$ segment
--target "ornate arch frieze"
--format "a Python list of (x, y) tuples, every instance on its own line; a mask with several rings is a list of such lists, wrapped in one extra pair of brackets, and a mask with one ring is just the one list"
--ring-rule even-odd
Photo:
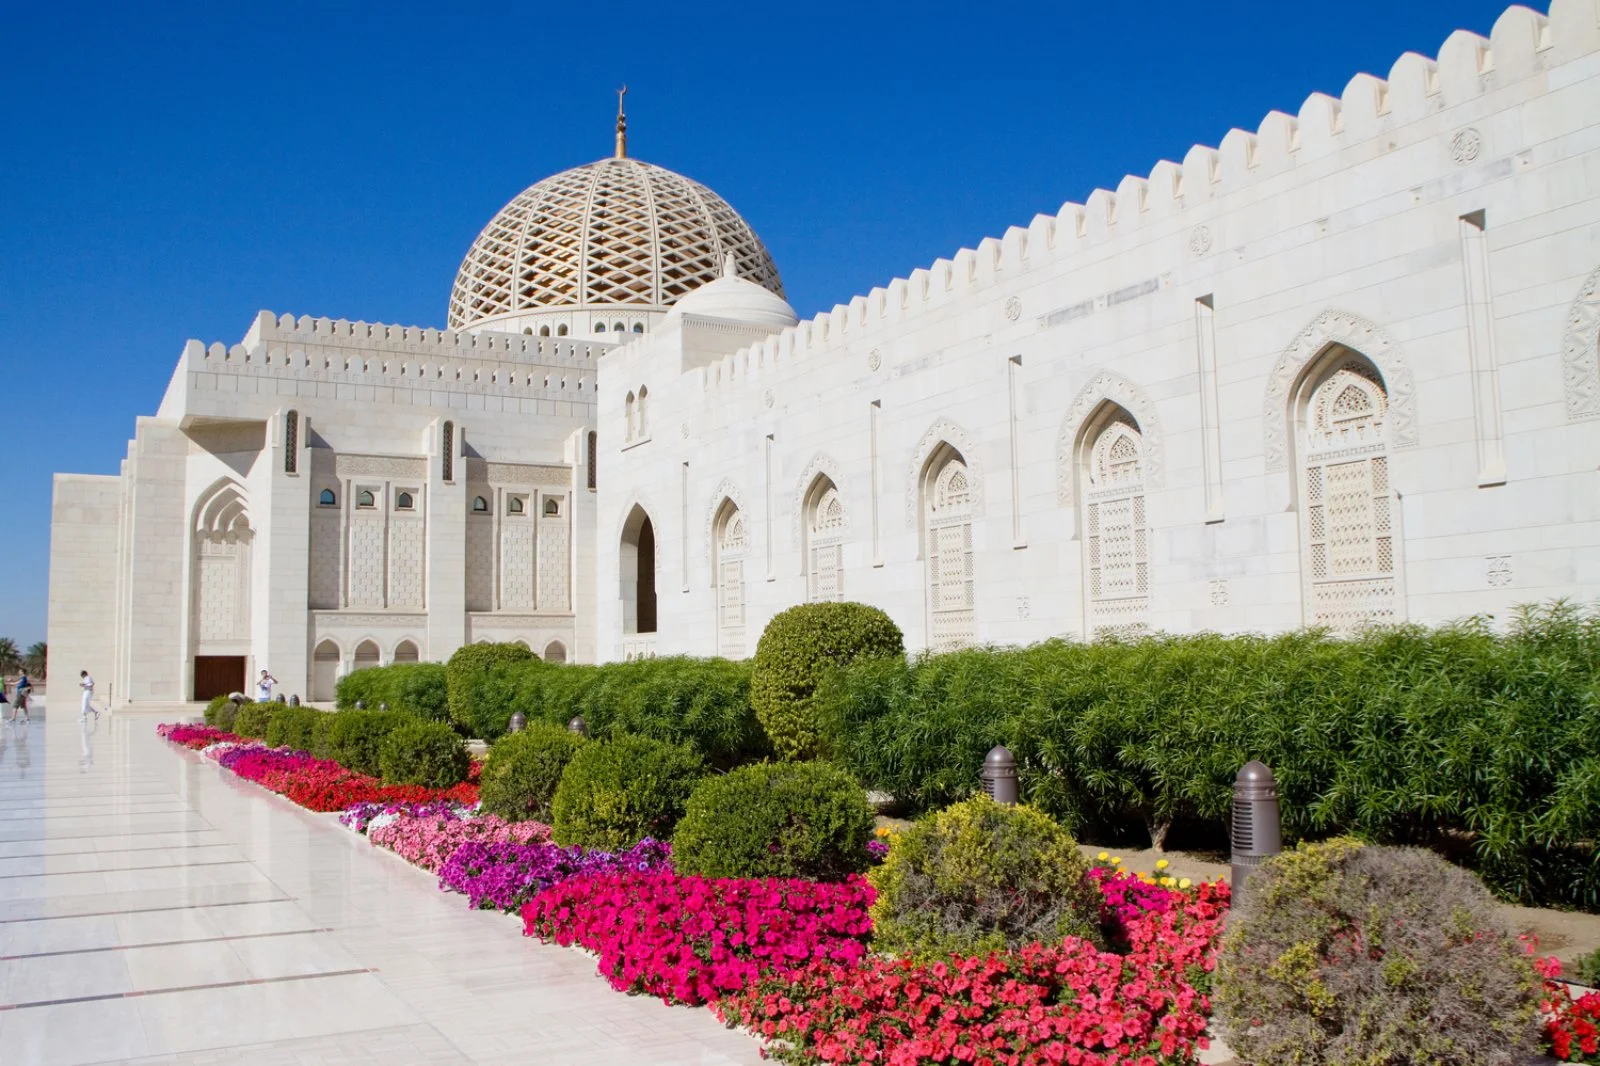
[(1331, 344), (1340, 344), (1365, 356), (1381, 373), (1389, 404), (1389, 441), (1397, 449), (1417, 446), (1418, 438), (1414, 380), (1401, 352), (1386, 332), (1373, 323), (1343, 310), (1327, 310), (1318, 315), (1281, 353), (1269, 377), (1263, 407), (1266, 470), (1271, 471), (1287, 469), (1289, 453), (1290, 397), (1305, 368)]
[(1058, 503), (1067, 506), (1075, 505), (1077, 492), (1078, 440), (1085, 424), (1105, 402), (1114, 403), (1128, 412), (1137, 422), (1142, 440), (1144, 483), (1151, 487), (1160, 487), (1163, 475), (1163, 459), (1162, 438), (1153, 403), (1139, 387), (1127, 378), (1110, 371), (1100, 371), (1084, 385), (1066, 411), (1058, 433), (1056, 462)]
[(1568, 420), (1583, 420), (1600, 418), (1600, 268), (1596, 268), (1585, 280), (1570, 309), (1563, 338), (1562, 369)]
[[(842, 466), (833, 457), (819, 450), (812, 457), (799, 476), (793, 498), (792, 534), (796, 545), (804, 544), (803, 532), (806, 498), (818, 475), (825, 475), (843, 497)], [(850, 513), (849, 508), (844, 507), (844, 528), (848, 529)]]
[(941, 444), (946, 444), (959, 452), (967, 468), (971, 484), (970, 493), (970, 514), (975, 518), (983, 515), (984, 481), (975, 441), (961, 426), (946, 418), (941, 417), (935, 420), (919, 440), (909, 465), (905, 493), (905, 514), (907, 527), (917, 528), (921, 479), (927, 462)]
[[(746, 504), (744, 494), (731, 479), (724, 478), (718, 484), (706, 509), (703, 526), (704, 546), (704, 556), (708, 562), (713, 559), (713, 547), (714, 527), (718, 510), (724, 499), (730, 500), (745, 518), (746, 535), (748, 538), (753, 527), (753, 517)], [(753, 555), (755, 546), (752, 537), (746, 552)]]

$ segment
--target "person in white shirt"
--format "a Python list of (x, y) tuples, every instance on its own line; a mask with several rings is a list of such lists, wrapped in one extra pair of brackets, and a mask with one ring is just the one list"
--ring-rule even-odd
[(276, 683), (276, 679), (270, 675), (267, 669), (262, 669), (257, 685), (257, 702), (263, 703), (270, 702), (272, 698), (272, 686)]
[(95, 686), (94, 680), (85, 670), (80, 672), (80, 687), (82, 691), (80, 715), (80, 720), (86, 720), (87, 716), (92, 713), (98, 719), (100, 712), (91, 704)]

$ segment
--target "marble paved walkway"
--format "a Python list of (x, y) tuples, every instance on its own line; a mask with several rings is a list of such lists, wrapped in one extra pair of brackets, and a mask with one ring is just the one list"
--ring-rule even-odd
[(756, 1040), (721, 1027), (709, 1012), (613, 992), (596, 973), (589, 955), (525, 940), (516, 918), (467, 910), (461, 897), (438, 892), (433, 878), (340, 828), (332, 816), (312, 815), (162, 741), (153, 734), (157, 721), (194, 713), (186, 707), (160, 713), (120, 713), (82, 727), (70, 713), (19, 727), (0, 722), (0, 1061), (9, 1066), (73, 1066), (85, 1063), (382, 1064), (754, 1064), (760, 1062)]

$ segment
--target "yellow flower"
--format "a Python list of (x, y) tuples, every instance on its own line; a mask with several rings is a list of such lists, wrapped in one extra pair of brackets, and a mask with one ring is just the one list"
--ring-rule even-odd
[(1168, 860), (1162, 859), (1155, 864), (1155, 868), (1158, 870), (1164, 870), (1168, 868), (1169, 864)]
[(1109, 853), (1105, 851), (1101, 851), (1097, 856), (1098, 861), (1108, 861), (1110, 857)]
[(1178, 887), (1181, 889), (1186, 890), (1192, 887), (1192, 881), (1187, 878), (1183, 878), (1178, 883)]
[(1113, 857), (1109, 860), (1112, 865), (1119, 865), (1123, 860), (1119, 857)]
[(889, 836), (892, 831), (891, 827), (885, 826), (880, 826), (875, 829), (875, 835), (881, 838)]

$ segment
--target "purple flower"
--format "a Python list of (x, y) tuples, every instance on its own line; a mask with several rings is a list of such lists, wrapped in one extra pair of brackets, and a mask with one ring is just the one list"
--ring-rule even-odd
[(544, 889), (580, 874), (628, 871), (647, 872), (667, 867), (670, 845), (647, 838), (625, 851), (615, 853), (542, 843), (527, 844), (469, 841), (458, 847), (440, 869), (440, 889), (464, 893), (472, 907), (513, 912)]

